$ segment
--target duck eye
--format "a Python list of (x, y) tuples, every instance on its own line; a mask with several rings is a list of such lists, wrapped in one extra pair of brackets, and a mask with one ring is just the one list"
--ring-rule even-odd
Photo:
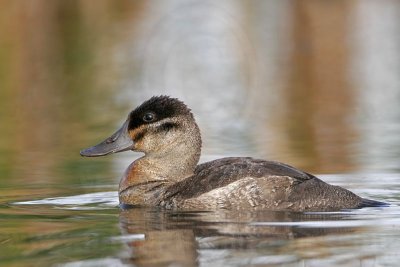
[(143, 117), (143, 121), (147, 122), (151, 122), (155, 120), (155, 114), (151, 113), (146, 113)]

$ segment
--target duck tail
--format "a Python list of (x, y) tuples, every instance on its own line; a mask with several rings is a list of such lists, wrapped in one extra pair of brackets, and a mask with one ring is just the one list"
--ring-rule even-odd
[(363, 198), (361, 202), (360, 203), (357, 208), (374, 207), (385, 207), (390, 206), (390, 204), (383, 202), (369, 199)]

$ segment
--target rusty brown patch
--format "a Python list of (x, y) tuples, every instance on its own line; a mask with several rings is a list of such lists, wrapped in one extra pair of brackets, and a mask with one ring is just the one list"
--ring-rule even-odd
[(143, 132), (147, 131), (145, 130), (147, 129), (143, 126), (142, 126), (129, 130), (129, 134), (132, 139), (133, 140), (135, 141), (138, 137), (139, 135), (143, 135)]
[(129, 187), (134, 185), (138, 183), (140, 183), (140, 181), (139, 177), (142, 176), (138, 173), (140, 173), (139, 168), (135, 168), (135, 164), (133, 161), (126, 170), (120, 182), (119, 187), (119, 192), (121, 192)]
[(144, 136), (147, 132), (147, 131), (146, 127), (142, 126), (131, 130), (129, 130), (129, 135), (134, 142), (135, 144), (135, 149), (140, 150), (142, 146), (142, 140)]

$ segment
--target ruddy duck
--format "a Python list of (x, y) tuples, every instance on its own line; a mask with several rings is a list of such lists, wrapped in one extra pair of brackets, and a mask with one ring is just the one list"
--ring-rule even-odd
[(310, 174), (283, 163), (268, 161), (246, 157), (230, 157), (215, 160), (198, 165), (201, 149), (201, 140), (200, 131), (190, 110), (184, 103), (177, 99), (166, 96), (156, 96), (146, 101), (131, 112), (122, 127), (106, 140), (97, 145), (81, 151), (82, 156), (90, 157), (103, 156), (108, 154), (130, 150), (142, 152), (146, 155), (131, 163), (122, 178), (119, 185), (119, 199), (122, 206), (128, 205), (139, 206), (157, 206), (167, 208), (197, 210), (237, 209), (276, 210), (305, 211), (329, 211), (382, 205), (383, 203), (363, 198), (341, 187), (328, 184)]

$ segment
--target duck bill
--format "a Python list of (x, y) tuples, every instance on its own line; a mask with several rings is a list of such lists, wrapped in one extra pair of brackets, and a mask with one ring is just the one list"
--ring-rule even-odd
[(134, 143), (129, 135), (128, 131), (128, 127), (129, 121), (127, 120), (122, 126), (121, 128), (108, 138), (102, 142), (94, 146), (80, 151), (81, 156), (89, 157), (93, 157), (104, 156), (109, 154), (114, 153), (130, 150), (132, 150), (134, 146)]

